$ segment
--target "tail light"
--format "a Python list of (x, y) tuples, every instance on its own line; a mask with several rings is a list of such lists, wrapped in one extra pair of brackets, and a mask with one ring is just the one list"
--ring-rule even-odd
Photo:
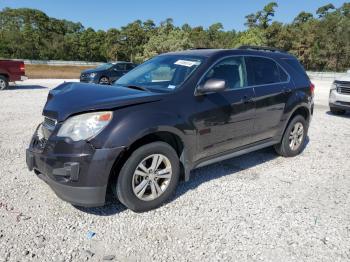
[(20, 63), (20, 70), (21, 72), (25, 72), (25, 65), (22, 61), (22, 63)]
[(312, 97), (314, 97), (315, 85), (312, 83), (310, 83), (310, 90)]

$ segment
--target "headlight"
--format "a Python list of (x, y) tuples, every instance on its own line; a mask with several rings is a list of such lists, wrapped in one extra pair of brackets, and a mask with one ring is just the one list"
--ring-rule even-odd
[(85, 140), (91, 138), (95, 136), (99, 133), (108, 125), (112, 118), (113, 114), (112, 112), (94, 112), (92, 113), (88, 113), (75, 116), (68, 118), (59, 129), (57, 136), (62, 137), (69, 137), (74, 141)]
[(337, 85), (334, 81), (330, 89), (332, 92), (332, 90), (336, 90), (337, 89)]
[(98, 74), (96, 73), (90, 73), (90, 77), (92, 77), (92, 78), (96, 76)]

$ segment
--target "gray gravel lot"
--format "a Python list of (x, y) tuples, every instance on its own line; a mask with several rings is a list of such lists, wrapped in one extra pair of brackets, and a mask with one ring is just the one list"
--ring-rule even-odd
[[(113, 259), (119, 261), (268, 261), (350, 261), (350, 114), (342, 117), (328, 114), (327, 99), (330, 82), (316, 80), (316, 106), (313, 120), (309, 132), (309, 141), (302, 155), (292, 159), (279, 158), (272, 149), (266, 149), (193, 171), (190, 182), (181, 183), (173, 199), (165, 206), (147, 213), (137, 214), (125, 209), (121, 204), (110, 202), (103, 208), (78, 209), (58, 199), (45, 183), (36, 178), (34, 173), (27, 171), (25, 161), (25, 150), (36, 125), (42, 120), (41, 111), (50, 87), (54, 86), (60, 81), (52, 80), (28, 80), (15, 88), (0, 92), (1, 115), (0, 122), (0, 261), (73, 261)], [(89, 230), (96, 234), (90, 240), (87, 236)]]

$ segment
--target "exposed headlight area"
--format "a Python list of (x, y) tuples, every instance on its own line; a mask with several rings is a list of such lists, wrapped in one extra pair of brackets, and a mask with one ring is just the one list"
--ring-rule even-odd
[(333, 92), (337, 92), (338, 85), (337, 84), (335, 80), (332, 84), (331, 88), (330, 89), (330, 96)]
[(67, 119), (60, 128), (57, 135), (59, 137), (67, 137), (75, 141), (86, 140), (91, 138), (95, 136), (101, 132), (111, 121), (113, 116), (113, 112), (107, 111), (102, 112), (96, 112), (83, 114), (74, 116)]
[(91, 73), (88, 75), (92, 78), (96, 76), (98, 74), (96, 73)]
[(337, 85), (336, 82), (333, 82), (332, 87), (331, 85), (331, 90), (336, 90), (337, 89)]

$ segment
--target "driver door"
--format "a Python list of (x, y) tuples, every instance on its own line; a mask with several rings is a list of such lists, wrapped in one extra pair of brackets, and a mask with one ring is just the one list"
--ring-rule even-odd
[(125, 70), (125, 64), (117, 63), (119, 64), (114, 65), (111, 69), (111, 82), (113, 82), (117, 80), (124, 75), (126, 71)]
[(229, 151), (251, 143), (251, 137), (254, 125), (255, 107), (255, 98), (254, 89), (247, 86), (247, 81), (245, 63), (243, 57), (232, 57), (223, 60), (209, 70), (200, 84), (210, 79), (216, 79), (225, 80), (227, 89), (225, 91), (219, 92), (196, 95), (195, 100), (197, 112), (194, 117), (194, 123), (197, 133), (197, 160)]

